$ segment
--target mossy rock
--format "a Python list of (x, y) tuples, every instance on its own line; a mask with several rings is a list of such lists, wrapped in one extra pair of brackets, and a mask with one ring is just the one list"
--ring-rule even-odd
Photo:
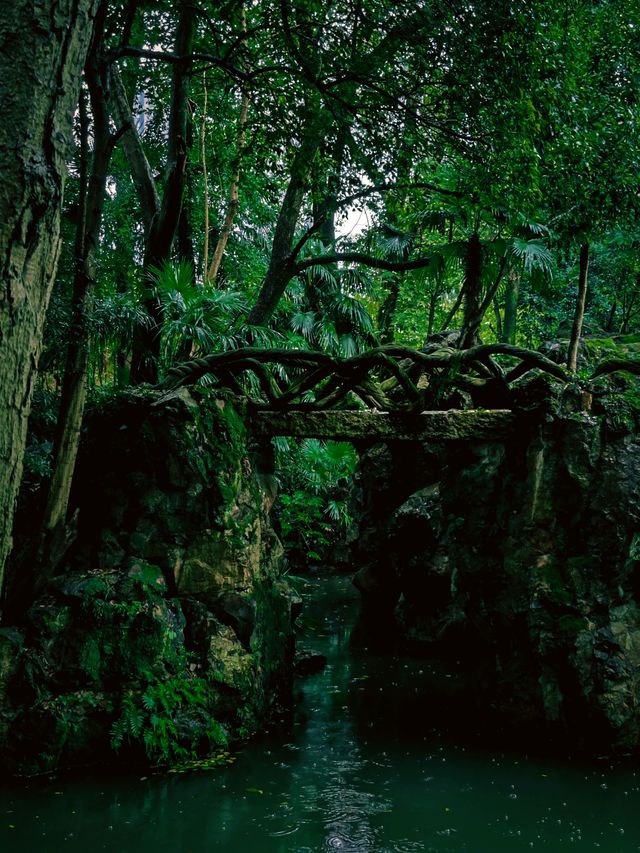
[(29, 611), (24, 627), (13, 636), (0, 634), (0, 747), (5, 765), (13, 769), (53, 769), (56, 765), (91, 760), (92, 747), (98, 760), (116, 762), (171, 762), (188, 758), (257, 729), (290, 683), (293, 646), (290, 596), (286, 584), (279, 580), (283, 550), (265, 515), (266, 502), (251, 468), (242, 419), (230, 404), (198, 390), (164, 394), (146, 389), (114, 395), (90, 414), (71, 504), (79, 509), (78, 538), (61, 573)]

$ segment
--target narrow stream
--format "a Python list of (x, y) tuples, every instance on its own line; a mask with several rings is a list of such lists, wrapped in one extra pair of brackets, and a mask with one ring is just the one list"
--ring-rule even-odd
[(350, 639), (357, 609), (357, 594), (345, 577), (313, 581), (310, 603), (300, 621), (311, 644), (329, 658), (326, 670), (298, 682), (294, 727), (286, 733), (274, 732), (250, 744), (230, 767), (206, 773), (36, 781), (0, 787), (0, 850), (4, 853), (78, 851), (202, 853), (215, 850), (230, 853), (412, 853), (416, 851), (504, 851), (598, 849), (612, 853), (640, 850), (640, 768), (534, 759), (522, 754), (483, 750), (434, 728), (426, 722), (422, 695), (430, 674), (424, 661), (352, 651)]

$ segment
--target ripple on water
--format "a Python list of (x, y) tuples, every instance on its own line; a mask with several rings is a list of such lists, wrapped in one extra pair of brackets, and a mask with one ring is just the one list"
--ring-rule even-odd
[(376, 831), (369, 821), (371, 817), (389, 811), (392, 805), (389, 801), (375, 793), (339, 784), (325, 787), (322, 793), (322, 802), (321, 811), (323, 815), (326, 834), (324, 848), (328, 853), (338, 850), (348, 853), (380, 853), (381, 849), (380, 840)]
[(330, 835), (325, 839), (324, 850), (328, 853), (335, 853), (335, 851), (341, 851), (341, 853), (372, 853), (380, 848), (376, 846), (376, 840), (375, 835), (369, 826), (361, 826), (359, 830), (351, 834), (343, 833)]

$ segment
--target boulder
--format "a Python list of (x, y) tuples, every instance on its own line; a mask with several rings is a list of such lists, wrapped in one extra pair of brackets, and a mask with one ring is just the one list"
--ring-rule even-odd
[(35, 772), (84, 763), (168, 763), (194, 757), (259, 729), (289, 690), (293, 667), (292, 595), (283, 578), (282, 547), (270, 525), (267, 509), (270, 502), (252, 468), (243, 422), (231, 404), (198, 391), (163, 394), (148, 390), (123, 392), (89, 414), (72, 499), (78, 518), (78, 539), (58, 573), (18, 626), (0, 631), (0, 753), (4, 766), (13, 772)]

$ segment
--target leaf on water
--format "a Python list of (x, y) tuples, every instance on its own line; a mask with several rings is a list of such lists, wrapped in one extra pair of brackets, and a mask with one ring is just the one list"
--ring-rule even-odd
[(287, 836), (292, 834), (296, 832), (300, 829), (300, 826), (296, 825), (289, 828), (279, 831), (269, 833), (270, 837), (278, 837)]
[(181, 763), (170, 768), (168, 772), (172, 774), (176, 774), (197, 771), (207, 771), (228, 766), (234, 762), (236, 758), (227, 752), (222, 751), (202, 759)]

